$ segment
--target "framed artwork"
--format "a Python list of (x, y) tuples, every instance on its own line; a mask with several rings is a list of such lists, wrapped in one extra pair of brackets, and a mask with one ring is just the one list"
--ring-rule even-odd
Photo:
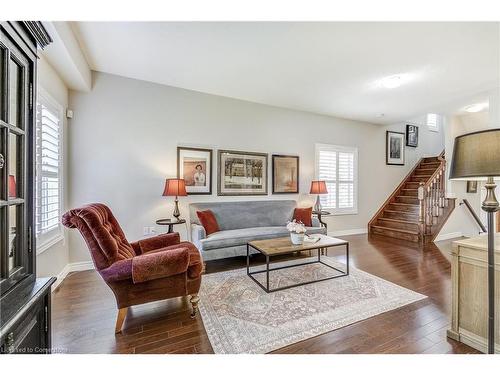
[(478, 182), (476, 181), (467, 181), (467, 188), (466, 192), (469, 193), (477, 193), (478, 189)]
[(272, 155), (272, 193), (277, 194), (298, 193), (299, 187), (299, 156), (276, 155)]
[(267, 195), (268, 191), (267, 167), (268, 155), (265, 153), (259, 153), (236, 151), (218, 150), (218, 196), (224, 196), (253, 195)]
[(404, 133), (390, 131), (386, 131), (386, 165), (404, 165), (405, 162), (404, 157), (404, 140), (405, 136)]
[(418, 145), (418, 130), (419, 130), (418, 126), (407, 124), (406, 127), (406, 146), (413, 147), (417, 147)]
[(212, 195), (212, 150), (208, 149), (184, 147), (179, 146), (177, 149), (177, 177), (185, 180), (187, 195)]

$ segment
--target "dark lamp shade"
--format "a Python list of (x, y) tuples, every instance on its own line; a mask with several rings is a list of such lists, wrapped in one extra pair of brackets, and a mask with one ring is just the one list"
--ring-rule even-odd
[(187, 194), (185, 186), (185, 180), (183, 179), (166, 179), (165, 183), (165, 187), (162, 195), (165, 196), (186, 196)]
[(465, 179), (470, 180), (479, 179), (483, 179), (487, 177), (495, 177), (500, 176), (500, 129), (493, 129), (489, 130), (466, 134), (455, 138), (453, 154), (450, 170), (450, 179)]
[(328, 193), (325, 181), (312, 181), (311, 183), (310, 194), (326, 194)]

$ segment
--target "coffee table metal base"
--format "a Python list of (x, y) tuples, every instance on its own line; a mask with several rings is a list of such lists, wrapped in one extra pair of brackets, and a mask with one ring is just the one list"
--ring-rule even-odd
[[(260, 251), (248, 243), (247, 244), (247, 275), (266, 292), (269, 293), (309, 284), (333, 279), (350, 275), (349, 274), (349, 243), (345, 243), (346, 257), (346, 270), (344, 271), (332, 266), (332, 265), (325, 263), (321, 260), (321, 254), (325, 247), (316, 249), (318, 254), (317, 259), (318, 260), (306, 262), (271, 268), (270, 267), (270, 255), (265, 255), (266, 259), (265, 270), (256, 271), (250, 272), (250, 247), (258, 251)], [(302, 266), (310, 264), (315, 264), (319, 263), (341, 273), (338, 275), (304, 282), (271, 289), (269, 286), (269, 272), (289, 268)], [(256, 279), (253, 275), (261, 273), (266, 273), (266, 285), (264, 285)]]

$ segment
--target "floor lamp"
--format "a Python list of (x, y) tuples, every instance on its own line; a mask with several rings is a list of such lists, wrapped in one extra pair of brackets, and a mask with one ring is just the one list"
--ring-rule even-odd
[(455, 138), (453, 154), (450, 170), (450, 179), (473, 180), (482, 180), (486, 179), (486, 196), (482, 204), (482, 209), (487, 212), (488, 252), (488, 354), (494, 354), (495, 348), (495, 295), (494, 291), (495, 287), (494, 250), (494, 214), (499, 208), (499, 203), (495, 195), (495, 190), (496, 186), (494, 178), (500, 176), (500, 129), (493, 129), (466, 134)]

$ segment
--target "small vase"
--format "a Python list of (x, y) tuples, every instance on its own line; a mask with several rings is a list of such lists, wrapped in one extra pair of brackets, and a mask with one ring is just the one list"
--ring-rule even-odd
[(304, 241), (304, 233), (300, 233), (290, 232), (290, 235), (292, 244), (297, 245), (302, 245)]

